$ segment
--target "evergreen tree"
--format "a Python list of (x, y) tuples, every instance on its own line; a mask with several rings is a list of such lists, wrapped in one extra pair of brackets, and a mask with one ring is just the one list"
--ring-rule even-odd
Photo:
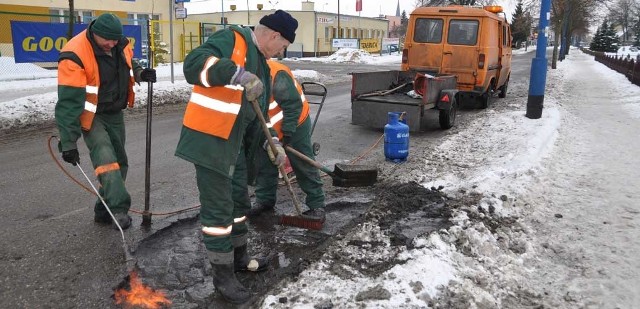
[(592, 51), (600, 52), (604, 51), (603, 44), (603, 36), (602, 29), (608, 26), (605, 19), (602, 25), (598, 27), (596, 33), (591, 41), (589, 49)]
[(409, 20), (407, 16), (406, 11), (402, 10), (400, 24), (395, 26), (394, 27), (391, 31), (395, 34), (396, 37), (403, 39), (405, 36), (408, 24), (408, 20)]
[(611, 23), (605, 32), (604, 39), (604, 46), (605, 52), (617, 52), (620, 44), (618, 36), (617, 36), (614, 23)]
[(519, 0), (514, 13), (512, 23), (512, 31), (513, 41), (518, 48), (521, 42), (525, 42), (528, 38), (530, 34), (531, 30), (531, 20), (528, 15), (524, 13), (522, 0)]

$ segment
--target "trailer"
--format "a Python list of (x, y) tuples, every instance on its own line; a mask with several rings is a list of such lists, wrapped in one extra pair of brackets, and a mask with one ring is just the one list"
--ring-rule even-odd
[(426, 114), (432, 109), (439, 110), (439, 124), (442, 129), (448, 129), (454, 126), (456, 115), (458, 109), (456, 84), (458, 79), (453, 75), (434, 76), (413, 71), (404, 71), (393, 70), (388, 71), (352, 73), (351, 103), (352, 115), (352, 124), (381, 129), (386, 125), (389, 112), (404, 112), (404, 121), (409, 127), (410, 131), (424, 131), (427, 123)]

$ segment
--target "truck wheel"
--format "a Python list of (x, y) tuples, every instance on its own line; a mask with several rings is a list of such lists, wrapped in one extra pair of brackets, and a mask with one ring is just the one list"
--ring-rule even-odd
[(505, 98), (507, 94), (508, 85), (509, 83), (509, 78), (511, 77), (508, 77), (503, 86), (500, 87), (500, 92), (498, 96), (500, 98)]
[(451, 103), (451, 107), (447, 110), (440, 110), (439, 113), (439, 122), (441, 129), (449, 129), (455, 125), (455, 121), (458, 108), (458, 106), (457, 101), (453, 98)]
[(489, 107), (491, 98), (495, 88), (495, 80), (492, 79), (485, 93), (482, 94), (479, 98), (480, 103), (480, 107), (481, 109), (485, 109)]
[(484, 93), (478, 98), (480, 102), (480, 107), (481, 109), (485, 109), (489, 107), (489, 102), (491, 97), (489, 93), (487, 92), (485, 93)]

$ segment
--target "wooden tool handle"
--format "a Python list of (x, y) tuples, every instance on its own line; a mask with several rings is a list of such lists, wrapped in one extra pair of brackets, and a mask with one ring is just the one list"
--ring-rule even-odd
[[(277, 155), (278, 151), (272, 139), (271, 133), (268, 128), (264, 116), (261, 111), (257, 100), (253, 100), (251, 103), (261, 125), (264, 134), (271, 149), (274, 156)], [(302, 214), (301, 206), (293, 189), (290, 181), (283, 165), (278, 167), (281, 174), (287, 186), (287, 188), (291, 195), (293, 203), (299, 216)]]

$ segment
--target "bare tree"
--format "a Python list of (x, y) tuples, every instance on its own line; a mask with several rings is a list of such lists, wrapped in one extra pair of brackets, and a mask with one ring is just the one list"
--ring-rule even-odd
[(605, 4), (609, 11), (609, 20), (615, 24), (620, 26), (622, 31), (622, 41), (627, 42), (631, 40), (629, 29), (633, 24), (635, 20), (634, 15), (634, 8), (638, 8), (638, 2), (635, 0), (615, 0), (613, 4), (605, 3)]
[[(554, 48), (552, 64), (554, 70), (557, 66), (557, 60), (562, 60), (569, 50), (569, 46), (574, 32), (579, 33), (584, 33), (588, 28), (592, 19), (594, 18), (593, 13), (599, 4), (596, 0), (552, 0), (551, 7), (551, 16), (550, 25), (554, 32)], [(561, 45), (563, 47), (560, 54), (559, 48)]]

